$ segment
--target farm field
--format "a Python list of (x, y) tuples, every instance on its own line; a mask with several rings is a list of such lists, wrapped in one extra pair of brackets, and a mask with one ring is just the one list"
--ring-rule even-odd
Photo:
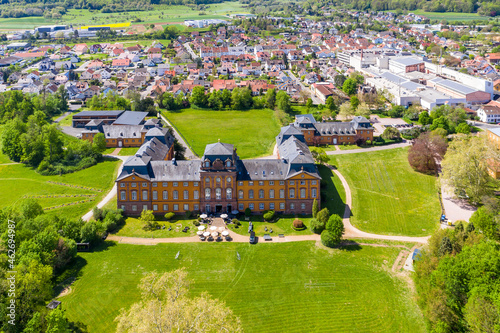
[(225, 143), (234, 144), (237, 149), (237, 153), (242, 159), (270, 155), (272, 154), (275, 141), (274, 139), (279, 133), (280, 128), (272, 110), (266, 109), (255, 109), (244, 111), (223, 111), (185, 109), (178, 111), (163, 111), (162, 113), (177, 129), (198, 156), (202, 156), (206, 145), (220, 140)]
[(118, 160), (106, 160), (85, 170), (59, 176), (42, 176), (30, 168), (20, 164), (0, 165), (0, 196), (1, 208), (16, 204), (26, 196), (35, 198), (45, 208), (58, 206), (66, 204), (66, 206), (44, 211), (48, 214), (56, 214), (71, 217), (80, 217), (95, 206), (106, 194), (113, 185), (119, 165)]
[[(192, 282), (190, 293), (195, 297), (205, 290), (214, 297), (223, 300), (241, 320), (245, 332), (340, 332), (344, 331), (369, 332), (425, 332), (425, 325), (420, 312), (405, 282), (388, 272), (401, 248), (360, 246), (348, 247), (344, 250), (328, 250), (311, 242), (302, 242), (250, 245), (246, 243), (209, 243), (160, 244), (155, 246), (128, 245), (106, 242), (105, 246), (90, 253), (81, 253), (73, 272), (77, 277), (70, 294), (60, 298), (69, 320), (85, 323), (89, 332), (114, 332), (116, 324), (113, 320), (119, 313), (120, 308), (127, 308), (141, 297), (137, 285), (145, 273), (155, 270), (162, 272), (185, 267)], [(240, 254), (242, 260), (237, 260), (236, 253)], [(179, 260), (174, 258), (180, 252)]]
[(330, 162), (338, 168), (349, 184), (352, 194), (352, 211), (351, 224), (363, 231), (381, 234), (416, 236), (429, 235), (437, 228), (441, 211), (437, 191), (435, 177), (418, 173), (411, 168), (407, 161), (407, 148), (397, 148), (383, 151), (331, 156)]
[[(465, 13), (443, 12), (428, 12), (421, 10), (416, 10), (412, 11), (408, 11), (415, 14), (424, 16), (431, 20), (446, 20), (450, 22), (453, 21), (462, 21), (483, 20), (488, 20), (488, 16), (481, 16), (476, 13)], [(395, 10), (388, 10), (391, 12), (395, 12)]]
[[(47, 19), (43, 17), (39, 17), (9, 18), (0, 20), (0, 29), (25, 29), (43, 25), (60, 24), (72, 25), (76, 27), (110, 24), (128, 23), (141, 25), (145, 24), (176, 23), (184, 24), (184, 20), (211, 19), (229, 19), (225, 15), (233, 13), (249, 13), (241, 3), (235, 1), (229, 2), (207, 5), (207, 9), (203, 11), (204, 15), (201, 15), (202, 12), (186, 6), (153, 5), (153, 10), (145, 11), (133, 11), (117, 13), (103, 13), (99, 11), (94, 11), (86, 9), (70, 9), (59, 19)], [(141, 20), (137, 24), (133, 20)]]

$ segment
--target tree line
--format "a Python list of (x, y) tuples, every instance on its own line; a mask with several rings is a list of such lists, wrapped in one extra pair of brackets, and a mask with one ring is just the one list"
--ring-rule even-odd
[[(78, 272), (79, 266), (77, 258), (77, 243), (88, 242), (93, 246), (98, 245), (104, 232), (113, 230), (123, 223), (122, 210), (94, 210), (95, 220), (86, 223), (80, 219), (73, 219), (60, 215), (46, 215), (37, 200), (32, 199), (26, 199), (17, 205), (5, 208), (0, 211), (0, 277), (4, 282), (9, 275), (8, 271), (16, 271), (16, 294), (14, 299), (16, 307), (16, 325), (12, 326), (5, 320), (0, 321), (0, 330), (7, 332), (25, 332), (29, 333), (48, 332), (68, 333), (73, 332), (87, 332), (86, 328), (83, 324), (70, 322), (60, 308), (51, 311), (46, 308), (46, 304), (54, 297), (54, 289), (56, 285), (63, 284), (68, 277), (75, 276)], [(3, 318), (7, 318), (9, 299), (7, 295), (9, 287), (3, 282), (0, 286), (0, 314)], [(9, 268), (8, 251), (9, 240), (15, 240), (16, 248), (16, 260), (13, 268)], [(15, 225), (15, 234), (9, 231), (9, 223)]]

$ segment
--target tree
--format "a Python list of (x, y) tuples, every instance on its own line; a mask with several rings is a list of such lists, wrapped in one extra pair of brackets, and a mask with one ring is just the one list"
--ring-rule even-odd
[(106, 141), (105, 137), (103, 133), (97, 133), (93, 138), (92, 148), (96, 153), (101, 154), (106, 150)]
[(327, 230), (332, 233), (332, 235), (337, 241), (338, 242), (341, 238), (344, 232), (344, 227), (342, 218), (338, 215), (336, 214), (332, 214), (326, 224), (326, 230)]
[(458, 125), (455, 130), (457, 134), (458, 133), (465, 134), (469, 134), (471, 133), (471, 129), (469, 125), (465, 122), (463, 122)]
[(323, 209), (319, 211), (316, 217), (318, 221), (322, 223), (325, 227), (330, 215), (328, 208), (323, 208)]
[(449, 238), (445, 236), (445, 237), (442, 238), (441, 243), (439, 249), (439, 256), (443, 256), (449, 254), (451, 254), (453, 250), (453, 247), (451, 242)]
[(334, 100), (332, 96), (329, 96), (326, 100), (325, 105), (328, 110), (333, 111), (336, 109), (335, 101)]
[(450, 131), (449, 127), (448, 122), (444, 116), (440, 116), (440, 117), (434, 119), (432, 123), (429, 128), (431, 131), (437, 129), (437, 128), (441, 128), (445, 130), (449, 133)]
[(310, 110), (313, 106), (313, 102), (311, 98), (308, 98), (306, 104), (307, 111), (308, 110)]
[(344, 75), (340, 74), (334, 77), (334, 82), (337, 88), (343, 88), (343, 85), (346, 80), (346, 77)]
[(340, 106), (339, 115), (343, 117), (344, 119), (348, 119), (354, 116), (354, 112), (352, 108), (350, 103), (346, 102)]
[(381, 136), (384, 140), (392, 140), (399, 139), (401, 136), (399, 130), (393, 127), (386, 127), (384, 131)]
[(207, 97), (205, 93), (205, 88), (201, 86), (195, 86), (192, 91), (190, 99), (190, 102), (194, 105), (195, 105), (199, 107), (206, 107), (207, 105)]
[(316, 199), (317, 198), (314, 198), (312, 208), (312, 214), (313, 218), (317, 218), (316, 217), (319, 211), (319, 205)]
[(141, 300), (131, 306), (129, 310), (122, 309), (120, 315), (114, 320), (118, 322), (117, 332), (227, 332), (242, 332), (241, 322), (223, 302), (212, 298), (204, 292), (199, 297), (189, 298), (189, 289), (191, 281), (188, 280), (186, 271), (181, 269), (161, 274), (154, 272), (150, 273), (143, 278), (139, 286), (142, 292)]
[(40, 215), (44, 214), (43, 207), (39, 204), (37, 200), (30, 198), (28, 198), (23, 200), (20, 204), (19, 210), (22, 216), (26, 219), (33, 219)]
[(360, 103), (357, 108), (355, 114), (357, 116), (361, 116), (367, 118), (368, 120), (371, 114), (371, 111), (369, 107), (366, 103), (362, 102), (364, 103)]
[(319, 147), (315, 147), (310, 149), (312, 155), (316, 163), (321, 164), (319, 165), (326, 164), (329, 160), (329, 158), (324, 149), (318, 148)]
[(68, 333), (73, 332), (69, 328), (69, 323), (62, 309), (59, 307), (49, 313), (46, 317), (46, 321), (47, 327), (44, 333)]
[(403, 117), (402, 116), (405, 109), (403, 106), (399, 105), (394, 105), (390, 111), (388, 113), (389, 116), (393, 118)]
[(320, 222), (318, 219), (314, 218), (310, 221), (310, 227), (312, 232), (320, 235), (325, 228), (325, 223)]
[(446, 152), (447, 148), (446, 140), (442, 137), (428, 133), (422, 133), (415, 141), (413, 145), (410, 148), (408, 154), (408, 160), (410, 165), (416, 170), (423, 173), (433, 173), (437, 172), (438, 166)]
[(490, 194), (492, 190), (490, 183), (491, 179), (488, 173), (487, 162), (490, 152), (485, 136), (467, 136), (460, 134), (450, 144), (447, 152), (442, 162), (442, 170), (441, 179), (442, 183), (454, 189), (456, 193), (464, 193), (474, 202), (481, 202), (481, 198)]
[(276, 107), (280, 110), (287, 113), (291, 111), (292, 110), (292, 106), (290, 101), (290, 97), (285, 91), (281, 90), (276, 94)]
[(355, 95), (353, 95), (352, 97), (351, 95), (350, 102), (352, 110), (356, 110), (358, 107), (360, 103), (360, 102), (359, 98)]
[(152, 210), (143, 210), (140, 215), (139, 220), (143, 223), (144, 223), (143, 229), (146, 230), (156, 230), (159, 225), (157, 221), (155, 221), (155, 217)]
[(213, 109), (215, 110), (219, 110), (223, 108), (223, 103), (221, 99), (220, 92), (216, 91), (214, 91), (209, 95), (208, 100), (208, 106)]
[(345, 80), (342, 86), (342, 88), (343, 92), (350, 96), (355, 94), (357, 89), (357, 82), (355, 79), (349, 78)]
[(19, 162), (21, 161), (22, 153), (23, 150), (21, 144), (21, 136), (26, 130), (26, 125), (18, 117), (4, 125), (2, 136), (2, 152), (9, 157), (12, 161)]
[(471, 216), (470, 221), (479, 230), (489, 239), (498, 240), (500, 239), (500, 228), (499, 230), (500, 223), (500, 219), (498, 213), (484, 206), (477, 209)]
[(174, 156), (176, 160), (184, 160), (185, 158), (184, 153), (185, 155), (186, 148), (176, 139), (174, 139)]

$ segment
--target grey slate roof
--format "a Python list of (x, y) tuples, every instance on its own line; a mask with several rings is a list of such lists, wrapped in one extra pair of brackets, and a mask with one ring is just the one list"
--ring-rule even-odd
[(137, 157), (143, 157), (147, 156), (151, 157), (151, 160), (164, 160), (167, 155), (170, 147), (166, 145), (161, 142), (157, 138), (153, 138), (153, 139), (146, 142), (139, 148), (135, 155)]
[(115, 120), (114, 125), (139, 125), (143, 123), (145, 119), (148, 114), (148, 112), (129, 111), (125, 111), (119, 118)]
[(151, 180), (160, 182), (165, 181), (200, 181), (200, 176), (199, 172), (201, 165), (201, 160), (182, 160), (180, 161), (152, 161), (151, 166), (153, 174), (154, 175)]
[(287, 125), (289, 126), (282, 127), (280, 132), (278, 136), (276, 138), (276, 142), (277, 146), (279, 146), (286, 140), (291, 136), (295, 136), (300, 140), (304, 141), (304, 137), (301, 131), (297, 128), (292, 125)]
[(134, 139), (136, 138), (141, 139), (141, 132), (144, 130), (142, 125), (103, 125), (103, 131), (105, 138), (109, 139), (124, 138), (130, 138)]
[(81, 111), (73, 116), (73, 118), (81, 116), (111, 116), (115, 117), (120, 115), (125, 112), (123, 111)]
[(314, 124), (317, 130), (320, 135), (328, 136), (333, 135), (351, 135), (356, 134), (355, 128), (353, 122), (325, 122), (321, 123)]
[(287, 172), (288, 168), (288, 164), (284, 161), (280, 159), (253, 159), (251, 160), (242, 160), (238, 162), (238, 169), (237, 180), (250, 180), (254, 181), (265, 180), (282, 180), (286, 179)]

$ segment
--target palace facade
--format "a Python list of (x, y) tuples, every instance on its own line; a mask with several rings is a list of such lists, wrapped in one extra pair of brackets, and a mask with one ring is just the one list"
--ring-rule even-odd
[(118, 193), (118, 208), (122, 209), (125, 215), (139, 215), (142, 210), (152, 210), (154, 214), (161, 215), (170, 212), (181, 214), (187, 211), (209, 213), (230, 213), (236, 210), (242, 212), (248, 208), (254, 213), (262, 213), (269, 210), (287, 214), (311, 214), (314, 198), (320, 203), (320, 184), (321, 178), (303, 135), (299, 133), (295, 135), (287, 135), (285, 139), (281, 134), (276, 138), (279, 158), (273, 159), (256, 159), (240, 160), (233, 145), (219, 142), (207, 145), (204, 154), (200, 160), (165, 160), (157, 158), (153, 153), (149, 154), (142, 148), (125, 162), (121, 173), (116, 180)]

